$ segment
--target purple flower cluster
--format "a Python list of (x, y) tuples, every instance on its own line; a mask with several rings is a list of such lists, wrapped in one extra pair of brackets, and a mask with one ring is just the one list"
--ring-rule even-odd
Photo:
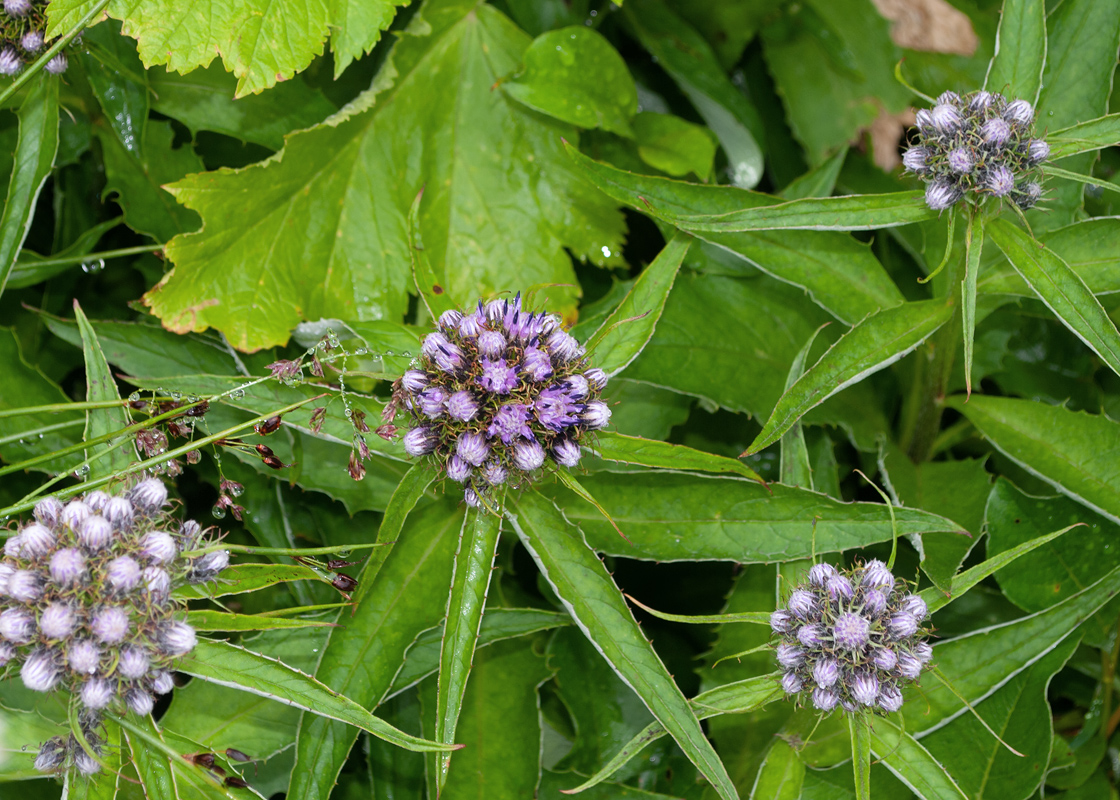
[(438, 329), (424, 338), (418, 362), (395, 385), (394, 402), (410, 410), (414, 422), (403, 441), (409, 456), (430, 456), (450, 480), (463, 484), (466, 503), (477, 508), (497, 486), (525, 481), (549, 459), (562, 466), (575, 467), (580, 460), (580, 441), (586, 432), (606, 427), (612, 412), (599, 398), (608, 380), (602, 370), (587, 367), (582, 346), (562, 328), (557, 316), (523, 310), (519, 293), (513, 300), (480, 301), (472, 311), (445, 311), (437, 321)]
[[(0, 15), (0, 76), (14, 76), (20, 72), (39, 55), (46, 45), (44, 33), (46, 26), (45, 10), (50, 0), (3, 0), (3, 9)], [(44, 68), (50, 74), (60, 74), (66, 71), (68, 64), (67, 52), (63, 50), (50, 59)]]
[(903, 154), (903, 164), (909, 172), (919, 175), (926, 183), (926, 203), (933, 210), (947, 209), (966, 196), (1008, 198), (1024, 209), (1032, 207), (1041, 197), (1038, 166), (1050, 156), (1050, 147), (1044, 140), (1033, 138), (1034, 108), (1025, 100), (1007, 101), (1002, 95), (980, 91), (962, 97), (951, 91), (941, 94), (934, 108), (917, 112), (918, 140)]
[(806, 583), (795, 588), (785, 604), (771, 615), (771, 628), (781, 638), (776, 647), (777, 660), (784, 671), (782, 685), (787, 694), (807, 697), (815, 708), (827, 713), (838, 706), (849, 713), (870, 708), (892, 713), (902, 706), (902, 687), (918, 678), (933, 655), (923, 625), (929, 611), (920, 596), (908, 592), (904, 583), (895, 579), (884, 563), (874, 559), (863, 566), (841, 572), (825, 562), (812, 566)]
[[(183, 604), (171, 596), (179, 584), (212, 581), (229, 564), (228, 552), (217, 551), (190, 558), (181, 554), (207, 545), (203, 530), (194, 520), (176, 524), (166, 509), (168, 494), (161, 480), (149, 477), (117, 497), (95, 490), (64, 504), (51, 496), (37, 503), (34, 518), (6, 540), (0, 560), (0, 674), (17, 672), (26, 688), (44, 693), (63, 688), (73, 694), (85, 711), (95, 716), (104, 709), (125, 709), (144, 716), (153, 709), (154, 696), (172, 691), (172, 663), (192, 650), (197, 640), (193, 628), (178, 618)], [(66, 749), (61, 762), (83, 769), (80, 758)], [(57, 747), (39, 756), (45, 765), (58, 757)]]

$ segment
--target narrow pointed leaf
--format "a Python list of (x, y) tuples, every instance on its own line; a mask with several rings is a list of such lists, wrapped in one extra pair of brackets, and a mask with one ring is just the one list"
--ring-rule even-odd
[(693, 240), (683, 233), (677, 233), (656, 258), (642, 273), (622, 301), (587, 342), (587, 349), (594, 352), (594, 363), (609, 376), (617, 375), (637, 357), (653, 335), (682, 262)]
[(535, 492), (527, 492), (513, 503), (509, 519), (545, 577), (577, 623), (619, 675), (631, 686), (662, 725), (669, 731), (688, 757), (725, 800), (736, 800), (737, 794), (725, 769), (704, 734), (686, 699), (641, 631), (617, 587), (599, 558), (587, 545), (578, 529), (571, 525), (551, 502)]
[(282, 583), (299, 580), (323, 580), (320, 576), (307, 567), (300, 565), (249, 563), (232, 565), (224, 570), (219, 581), (180, 587), (173, 592), (173, 597), (183, 600), (202, 599), (247, 593)]
[(801, 760), (796, 750), (785, 740), (776, 737), (769, 749), (760, 768), (750, 795), (750, 800), (800, 800), (805, 774), (805, 764)]
[(1120, 522), (1120, 468), (1114, 454), (1120, 451), (1120, 424), (1103, 415), (1092, 415), (1042, 403), (1012, 398), (975, 396), (965, 404), (960, 396), (947, 399), (945, 404), (963, 413), (998, 450), (1063, 493), (1115, 522)]
[[(876, 310), (901, 304), (903, 298), (896, 285), (867, 247), (841, 232), (781, 231), (715, 232), (696, 233), (697, 237), (731, 253), (779, 280), (804, 288), (817, 303), (847, 324), (853, 324)], [(588, 180), (610, 197), (639, 211), (657, 217), (660, 209), (678, 216), (716, 215), (778, 204), (781, 198), (728, 186), (704, 185), (629, 172), (594, 160), (569, 145), (566, 151)]]
[(808, 230), (831, 231), (869, 230), (904, 225), (936, 218), (938, 213), (929, 208), (921, 190), (895, 193), (799, 199), (779, 204), (714, 215), (679, 215), (666, 208), (659, 209), (651, 203), (648, 207), (651, 214), (691, 233), (728, 233), (770, 230)]
[[(96, 334), (75, 298), (73, 305), (77, 324), (82, 337), (86, 376), (87, 402), (120, 401), (118, 389)], [(135, 448), (130, 442), (121, 446), (111, 439), (105, 443), (93, 447), (86, 457), (96, 457), (91, 461), (89, 478), (94, 480), (111, 476), (115, 473), (128, 468), (136, 455)], [(87, 411), (84, 439), (89, 440), (106, 436), (130, 426), (132, 422), (122, 403), (117, 407), (91, 409)]]
[(72, 769), (67, 771), (62, 796), (63, 800), (113, 800), (117, 797), (121, 781), (120, 771), (123, 764), (121, 741), (121, 729), (113, 720), (107, 719), (104, 723), (105, 733), (102, 752), (99, 757), (104, 764), (102, 770), (93, 776), (85, 776)]
[(1055, 160), (1120, 144), (1120, 114), (1112, 114), (1065, 128), (1055, 132), (1046, 138), (1051, 147), (1051, 159)]
[(641, 438), (608, 431), (598, 434), (593, 444), (588, 447), (597, 456), (607, 461), (670, 469), (722, 473), (735, 473), (755, 481), (763, 482), (762, 478), (739, 460), (716, 455), (684, 446), (661, 441)]
[[(125, 730), (125, 737), (128, 741), (133, 762), (145, 797), (166, 800), (178, 800), (181, 796), (178, 790), (169, 760), (166, 756), (147, 746), (144, 740)], [(150, 716), (135, 720), (137, 725), (147, 727), (151, 735), (158, 737), (158, 732)]]
[(971, 377), (972, 371), (976, 319), (976, 304), (977, 282), (984, 239), (983, 219), (980, 214), (971, 211), (966, 236), (966, 270), (961, 289), (962, 293), (962, 312), (964, 344), (964, 367), (967, 392), (971, 395), (972, 383)]
[(1046, 27), (1046, 3), (1042, 0), (1004, 0), (996, 37), (995, 52), (989, 66), (984, 86), (987, 91), (1001, 93), (1010, 98), (1021, 98), (1035, 104), (1042, 86), (1042, 75), (1045, 67), (1047, 46)]
[(188, 611), (187, 622), (197, 631), (252, 631), (288, 628), (321, 627), (330, 627), (335, 623), (297, 618), (223, 612), (209, 609), (193, 609)]
[[(454, 742), (455, 732), (475, 652), (501, 530), (501, 517), (476, 509), (467, 514), (461, 531), (453, 569), (440, 656), (437, 695), (435, 740), (449, 745)], [(437, 786), (442, 788), (446, 781), (450, 762), (450, 754), (436, 754)], [(501, 503), (503, 498), (499, 497), (495, 501)]]
[(872, 720), (870, 713), (854, 713), (848, 715), (849, 728), (852, 747), (852, 759), (854, 772), (855, 800), (871, 800), (871, 787), (870, 774), (871, 770)]
[(418, 752), (447, 750), (455, 747), (421, 739), (398, 730), (375, 716), (349, 698), (332, 690), (312, 677), (276, 660), (233, 644), (200, 638), (193, 652), (179, 663), (178, 669), (193, 676), (221, 685), (243, 690), (309, 711), (314, 714), (348, 723), (393, 744)]
[(0, 215), (0, 293), (2, 293), (27, 235), (40, 191), (51, 173), (59, 141), (59, 78), (45, 75), (32, 81), (27, 94), (17, 113), (19, 121), (19, 134), (14, 157), (14, 163), (3, 211)]
[(894, 775), (921, 798), (944, 800), (969, 800), (947, 771), (917, 740), (898, 725), (892, 715), (876, 718), (871, 733), (871, 751)]
[[(780, 673), (773, 673), (727, 684), (702, 693), (689, 701), (698, 719), (703, 720), (722, 714), (745, 713), (755, 710), (784, 697), (785, 693), (780, 684)], [(658, 721), (650, 724), (629, 742), (601, 769), (579, 786), (565, 791), (564, 794), (576, 794), (606, 780), (640, 752), (649, 744), (666, 735), (667, 731)]]
[[(780, 439), (780, 474), (782, 484), (810, 489), (814, 488), (808, 451), (801, 422), (796, 422)], [(788, 392), (801, 377), (810, 351), (823, 326), (816, 330), (795, 357), (787, 375), (784, 391)]]
[(756, 453), (776, 441), (809, 410), (822, 403), (830, 396), (897, 361), (917, 347), (952, 317), (953, 307), (939, 300), (906, 303), (874, 314), (855, 326), (835, 343), (781, 398), (762, 431), (747, 449), (746, 454)]

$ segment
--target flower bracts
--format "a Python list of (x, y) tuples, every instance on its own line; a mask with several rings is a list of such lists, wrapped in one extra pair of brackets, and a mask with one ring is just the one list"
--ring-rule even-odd
[(411, 456), (429, 456), (449, 479), (464, 485), (464, 497), (469, 506), (490, 505), (479, 500), (501, 485), (524, 483), (549, 460), (566, 467), (574, 467), (580, 460), (580, 441), (586, 432), (607, 426), (611, 410), (598, 398), (607, 381), (604, 373), (585, 364), (583, 347), (561, 327), (558, 316), (522, 310), (520, 295), (511, 300), (494, 300), (467, 313), (447, 310), (438, 320), (438, 330), (424, 337), (419, 362), (396, 383), (395, 399), (412, 413), (413, 425), (404, 438), (404, 447)]

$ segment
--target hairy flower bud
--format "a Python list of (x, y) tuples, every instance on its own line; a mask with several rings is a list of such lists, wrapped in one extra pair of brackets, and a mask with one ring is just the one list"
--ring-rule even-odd
[(418, 427), (409, 431), (404, 438), (404, 448), (409, 455), (416, 456), (425, 455), (432, 452), (438, 442), (438, 438), (430, 428), (424, 427)]
[(106, 680), (98, 678), (94, 678), (83, 684), (79, 693), (82, 703), (87, 707), (94, 710), (101, 710), (108, 706), (112, 699), (114, 694), (112, 685)]
[(91, 641), (83, 639), (72, 644), (67, 657), (69, 665), (74, 672), (85, 675), (92, 675), (97, 671), (101, 657), (101, 649)]
[(833, 577), (838, 574), (836, 568), (825, 562), (813, 565), (808, 572), (808, 580), (813, 586), (822, 587), (826, 586), (829, 580)]
[(823, 688), (830, 688), (838, 681), (840, 673), (839, 669), (839, 665), (834, 659), (822, 659), (815, 664), (812, 673), (813, 679), (817, 686)]
[(1032, 165), (1036, 165), (1048, 159), (1051, 151), (1049, 145), (1043, 140), (1036, 139), (1029, 142), (1028, 149), (1028, 159)]
[(24, 555), (33, 558), (41, 557), (51, 552), (56, 542), (56, 536), (50, 528), (38, 523), (33, 523), (23, 528), (20, 533)]
[(580, 446), (571, 440), (563, 439), (557, 441), (553, 444), (552, 451), (553, 457), (556, 462), (562, 466), (572, 468), (577, 466), (581, 457), (581, 451)]
[(27, 658), (22, 667), (20, 673), (21, 680), (28, 689), (40, 692), (49, 692), (58, 684), (61, 674), (51, 650), (43, 649), (37, 649)]
[(985, 186), (994, 196), (1001, 197), (1006, 195), (1013, 189), (1014, 183), (1014, 177), (1010, 170), (1002, 166), (998, 166), (988, 171), (985, 181)]
[(105, 606), (95, 611), (91, 617), (90, 630), (99, 641), (105, 644), (117, 644), (125, 639), (129, 631), (129, 614), (124, 608), (117, 606)]
[(999, 117), (995, 117), (986, 121), (981, 128), (981, 137), (985, 143), (995, 148), (1000, 148), (1005, 146), (1011, 137), (1011, 129), (1009, 124), (1003, 119)]
[(948, 163), (953, 172), (958, 173), (968, 173), (972, 171), (973, 165), (973, 160), (968, 151), (962, 148), (959, 148), (949, 152), (948, 157)]
[(513, 461), (518, 468), (525, 472), (530, 472), (541, 467), (545, 461), (546, 455), (542, 447), (536, 441), (518, 441), (514, 447), (513, 454)]
[(447, 401), (447, 409), (448, 413), (452, 418), (463, 421), (469, 421), (475, 417), (479, 410), (479, 405), (472, 395), (469, 391), (458, 391), (450, 396)]
[(78, 532), (78, 540), (88, 552), (92, 553), (102, 550), (110, 544), (112, 537), (112, 527), (109, 521), (100, 516), (91, 516), (82, 522)]
[(20, 40), (20, 47), (26, 52), (30, 54), (37, 53), (42, 47), (45, 42), (42, 31), (32, 30), (23, 35)]
[(36, 634), (36, 627), (35, 620), (31, 613), (22, 608), (8, 608), (0, 613), (0, 637), (15, 644), (26, 644), (32, 641)]
[(174, 539), (169, 533), (162, 531), (149, 531), (140, 541), (140, 555), (150, 562), (158, 564), (165, 564), (174, 560), (178, 553)]
[(62, 503), (56, 497), (47, 497), (37, 502), (33, 510), (33, 515), (37, 521), (49, 527), (53, 527), (59, 524), (63, 509)]
[(60, 587), (68, 587), (80, 581), (86, 575), (86, 558), (78, 548), (63, 548), (55, 552), (51, 557), (49, 564), (49, 574), (56, 585)]
[(180, 656), (190, 652), (194, 647), (197, 641), (194, 629), (184, 622), (172, 621), (165, 624), (159, 633), (159, 643), (168, 654), (175, 656)]
[(118, 665), (118, 670), (122, 676), (131, 680), (137, 680), (143, 677), (149, 672), (150, 660), (147, 653), (143, 649), (132, 646), (127, 646), (121, 649)]
[(73, 630), (76, 622), (75, 613), (71, 606), (63, 602), (55, 602), (48, 605), (42, 612), (39, 622), (39, 629), (43, 636), (48, 639), (58, 640), (67, 638)]
[(803, 681), (796, 672), (788, 672), (783, 675), (782, 682), (783, 689), (789, 694), (794, 694), (800, 692), (804, 685)]
[(1006, 108), (1003, 113), (1003, 118), (1012, 123), (1023, 126), (1029, 125), (1033, 122), (1034, 116), (1034, 111), (1032, 105), (1024, 100), (1018, 99), (1011, 102)]
[(119, 556), (109, 562), (106, 572), (107, 580), (112, 587), (119, 592), (129, 592), (139, 583), (141, 575), (141, 568), (135, 559), (129, 556)]

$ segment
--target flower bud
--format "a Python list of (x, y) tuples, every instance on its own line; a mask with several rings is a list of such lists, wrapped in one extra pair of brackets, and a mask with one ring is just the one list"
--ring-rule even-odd
[(99, 678), (94, 678), (83, 683), (79, 696), (82, 702), (88, 709), (99, 710), (106, 708), (113, 699), (113, 689), (111, 684), (106, 680)]
[(479, 405), (470, 392), (464, 390), (456, 392), (449, 397), (447, 401), (447, 407), (448, 413), (452, 418), (463, 421), (469, 421), (476, 415), (479, 409)]
[(898, 671), (901, 676), (911, 680), (915, 680), (920, 676), (922, 668), (922, 662), (917, 658), (912, 655), (905, 653), (899, 653), (897, 659), (897, 667)]
[(480, 466), (487, 458), (490, 448), (485, 439), (480, 433), (466, 432), (459, 437), (456, 443), (456, 452), (458, 456), (472, 466)]
[(447, 464), (446, 471), (448, 478), (459, 483), (467, 481), (471, 474), (471, 466), (457, 455), (451, 457)]
[(144, 690), (134, 688), (128, 690), (125, 694), (125, 701), (130, 711), (140, 716), (146, 716), (151, 713), (154, 707), (154, 702), (152, 696)]
[(825, 563), (813, 564), (808, 573), (808, 580), (811, 585), (819, 587), (824, 587), (830, 578), (837, 575), (837, 570), (831, 564)]
[(79, 500), (71, 500), (63, 509), (61, 516), (61, 522), (72, 530), (79, 531), (83, 523), (90, 517), (93, 512), (88, 505)]
[(84, 501), (94, 513), (101, 514), (111, 496), (100, 490), (95, 490), (87, 493), (84, 497)]
[(78, 530), (78, 538), (80, 542), (88, 552), (96, 552), (108, 546), (112, 538), (112, 527), (109, 521), (100, 516), (90, 516), (83, 522)]
[(949, 152), (947, 160), (950, 167), (955, 173), (962, 174), (966, 174), (972, 171), (974, 161), (968, 151), (962, 148), (958, 148)]
[(97, 672), (101, 656), (101, 651), (92, 641), (84, 639), (71, 644), (67, 656), (67, 660), (70, 667), (74, 672), (84, 675), (92, 675)]
[(521, 366), (522, 370), (533, 382), (541, 382), (547, 380), (554, 372), (549, 354), (535, 347), (525, 348)]
[(116, 531), (126, 531), (131, 529), (133, 523), (134, 511), (133, 504), (123, 497), (112, 497), (106, 503), (102, 512), (103, 516), (107, 519)]
[(40, 692), (47, 692), (53, 690), (62, 676), (55, 663), (52, 651), (45, 649), (37, 649), (30, 655), (21, 668), (20, 673), (21, 680), (28, 689)]
[(159, 599), (166, 598), (170, 592), (170, 577), (166, 570), (158, 567), (146, 567), (141, 574), (141, 579), (148, 593)]
[(577, 466), (581, 457), (581, 450), (579, 445), (568, 439), (559, 439), (554, 442), (552, 449), (553, 458), (559, 464), (566, 467), (573, 468)]
[(9, 76), (15, 75), (21, 71), (23, 67), (23, 63), (16, 50), (9, 46), (5, 46), (0, 49), (0, 75)]
[(8, 608), (0, 613), (0, 636), (12, 643), (19, 645), (31, 642), (36, 634), (36, 626), (34, 617), (23, 608)]
[(508, 470), (497, 463), (493, 462), (488, 462), (480, 471), (481, 477), (489, 484), (493, 486), (499, 486), (505, 483), (508, 477)]
[(39, 622), (39, 628), (43, 636), (48, 639), (58, 640), (67, 638), (72, 632), (76, 622), (76, 616), (73, 609), (67, 604), (62, 602), (55, 602), (50, 604), (42, 612)]
[(913, 649), (913, 654), (923, 665), (927, 663), (932, 659), (933, 649), (927, 642), (921, 641), (916, 644)]
[(0, 668), (2, 668), (8, 664), (11, 660), (17, 657), (18, 653), (17, 649), (11, 643), (0, 641)]
[(782, 682), (782, 689), (788, 694), (795, 694), (801, 691), (803, 687), (803, 682), (796, 672), (788, 672), (783, 675)]
[(902, 609), (912, 615), (919, 621), (923, 620), (928, 614), (928, 607), (924, 600), (918, 595), (914, 594), (909, 594), (902, 603)]
[(823, 688), (830, 688), (836, 683), (840, 675), (838, 663), (833, 659), (826, 658), (817, 662), (813, 670), (813, 678), (818, 687)]
[(75, 548), (64, 548), (55, 552), (52, 556), (49, 563), (49, 573), (54, 583), (61, 588), (66, 588), (80, 581), (86, 575), (86, 560), (81, 551)]
[(45, 773), (52, 773), (60, 770), (64, 765), (67, 753), (67, 749), (61, 737), (53, 737), (42, 745), (34, 762), (34, 766), (37, 771)]
[(428, 384), (428, 380), (427, 376), (424, 372), (417, 370), (409, 370), (404, 373), (401, 379), (401, 384), (404, 389), (411, 394), (415, 394), (426, 388)]
[(81, 775), (88, 777), (92, 776), (100, 772), (101, 768), (100, 764), (88, 753), (79, 746), (74, 753), (73, 757), (74, 765)]
[(17, 534), (9, 537), (5, 542), (4, 547), (4, 555), (10, 558), (20, 558), (23, 554), (23, 541), (21, 535)]
[(840, 575), (834, 575), (828, 581), (827, 586), (827, 590), (831, 600), (835, 602), (841, 600), (847, 601), (853, 597), (854, 591), (850, 582), (847, 577)]
[(887, 623), (887, 628), (891, 635), (897, 639), (902, 639), (911, 636), (918, 630), (919, 624), (919, 620), (909, 613), (905, 611), (899, 611), (891, 616)]
[(973, 94), (968, 105), (969, 110), (975, 112), (984, 112), (990, 107), (998, 95), (993, 96), (991, 93), (982, 90)]
[(985, 188), (995, 196), (1000, 197), (1007, 195), (1014, 188), (1014, 175), (1009, 169), (1003, 166), (997, 166), (988, 171), (985, 180)]
[(881, 690), (878, 696), (878, 705), (884, 711), (891, 713), (898, 711), (902, 707), (903, 701), (903, 697), (901, 692), (897, 686), (884, 686)]
[(950, 135), (956, 132), (961, 123), (959, 112), (953, 106), (946, 104), (938, 104), (930, 112), (929, 118), (931, 127), (934, 132), (945, 135)]
[(485, 317), (478, 313), (472, 313), (463, 317), (458, 326), (459, 333), (463, 337), (477, 337), (483, 330), (483, 326), (485, 322)]
[(147, 515), (152, 515), (159, 512), (166, 503), (168, 496), (166, 486), (159, 478), (147, 478), (134, 485), (128, 493), (128, 497), (134, 505), (134, 510)]
[(897, 663), (897, 656), (893, 650), (888, 647), (884, 647), (875, 651), (871, 658), (871, 663), (878, 668), (886, 672), (893, 670)]
[(439, 327), (449, 331), (456, 328), (463, 318), (463, 314), (459, 310), (450, 309), (441, 313), (436, 323)]
[(203, 580), (211, 580), (228, 567), (230, 558), (228, 551), (221, 550), (207, 553), (199, 557), (192, 562), (192, 567), (195, 572), (206, 576)]
[(794, 645), (787, 643), (781, 643), (776, 649), (776, 654), (778, 662), (783, 668), (792, 669), (797, 667), (804, 662), (804, 651), (800, 648)]
[(959, 106), (961, 102), (960, 96), (956, 93), (950, 90), (942, 93), (937, 99), (937, 104), (941, 104)]
[(481, 361), (482, 371), (478, 379), (478, 385), (484, 390), (497, 394), (508, 394), (518, 385), (519, 381), (516, 370), (509, 365), (505, 359), (500, 358), (493, 360), (483, 357)]
[(587, 426), (589, 430), (595, 430), (605, 428), (609, 423), (611, 416), (610, 408), (604, 403), (600, 401), (592, 401), (586, 405), (585, 410), (581, 416), (582, 420)]
[(448, 398), (447, 393), (438, 387), (431, 387), (417, 394), (417, 404), (424, 415), (432, 419), (434, 419), (444, 415)]
[(929, 208), (938, 211), (948, 209), (964, 196), (960, 189), (940, 180), (931, 182), (927, 185), (925, 195), (926, 202)]
[(35, 571), (18, 569), (8, 577), (7, 592), (10, 597), (22, 603), (31, 603), (36, 601), (42, 596), (44, 589), (39, 575)]
[(161, 531), (150, 531), (140, 540), (140, 555), (147, 560), (159, 564), (165, 564), (174, 560), (178, 553), (174, 539), (169, 533)]
[(838, 648), (852, 651), (861, 649), (869, 641), (870, 625), (868, 620), (858, 614), (847, 612), (838, 617), (834, 626), (834, 640)]
[(797, 617), (803, 620), (807, 618), (814, 613), (816, 609), (815, 598), (810, 592), (804, 590), (798, 589), (791, 594), (787, 604), (789, 611)]
[(131, 591), (140, 582), (141, 570), (140, 566), (131, 556), (120, 556), (110, 561), (106, 569), (106, 576), (110, 585), (118, 592), (123, 593)]
[(1041, 197), (1041, 187), (1036, 183), (1030, 182), (1015, 188), (1018, 190), (1013, 198), (1016, 203), (1022, 210), (1026, 210), (1034, 206)]
[(170, 693), (174, 688), (174, 682), (171, 674), (163, 669), (154, 673), (152, 677), (152, 689), (156, 694), (163, 695)]
[(812, 648), (820, 646), (823, 641), (823, 632), (817, 624), (811, 623), (801, 627), (798, 631), (797, 638), (805, 647)]
[(150, 665), (149, 655), (141, 648), (133, 646), (126, 646), (121, 650), (117, 668), (119, 673), (124, 677), (131, 680), (138, 680), (148, 673)]
[(1011, 102), (1003, 112), (1003, 117), (1010, 123), (1024, 126), (1029, 125), (1033, 122), (1034, 116), (1034, 111), (1032, 105), (1024, 100), (1018, 99)]
[(405, 436), (403, 442), (405, 451), (410, 455), (415, 456), (420, 456), (428, 454), (434, 450), (438, 442), (438, 438), (430, 428), (421, 426), (410, 430)]
[(51, 529), (39, 523), (33, 523), (24, 527), (20, 532), (22, 543), (22, 552), (25, 557), (35, 558), (48, 554), (56, 544), (57, 538)]
[(828, 712), (834, 709), (839, 701), (839, 695), (832, 689), (816, 688), (812, 694), (812, 700), (814, 707), (823, 712)]
[(23, 17), (27, 15), (31, 9), (32, 5), (31, 0), (4, 0), (4, 10), (9, 16), (16, 17)]
[(44, 37), (42, 31), (32, 30), (23, 35), (20, 40), (20, 47), (26, 52), (30, 54), (36, 53), (42, 48), (44, 41)]
[(500, 357), (505, 351), (507, 344), (505, 337), (499, 331), (484, 330), (477, 337), (477, 346), (480, 353), (485, 356), (495, 359)]
[(514, 445), (513, 454), (513, 462), (521, 471), (530, 472), (541, 467), (545, 459), (545, 453), (542, 447), (536, 441), (519, 441)]
[(472, 487), (468, 486), (464, 490), (464, 500), (467, 505), (472, 508), (478, 508), (482, 507), (482, 504), (477, 493)]
[(791, 615), (786, 611), (782, 609), (778, 609), (770, 614), (770, 625), (774, 633), (784, 633), (789, 630), (791, 621)]
[(887, 604), (887, 598), (885, 594), (878, 589), (869, 589), (862, 592), (863, 604), (863, 610), (872, 616), (877, 616), (881, 614), (885, 611)]
[(879, 682), (875, 675), (870, 673), (862, 673), (855, 676), (850, 685), (851, 694), (854, 700), (860, 704), (866, 706), (874, 705), (879, 693)]
[(570, 361), (580, 355), (580, 346), (577, 340), (569, 334), (561, 329), (557, 328), (548, 336), (547, 343), (550, 352), (556, 357), (562, 361)]
[(1036, 139), (1029, 142), (1028, 149), (1028, 160), (1031, 165), (1036, 165), (1048, 159), (1051, 151), (1047, 141)]
[(987, 120), (981, 128), (981, 137), (985, 143), (995, 148), (1001, 148), (1005, 146), (1009, 140), (1011, 135), (1011, 127), (1003, 118), (995, 117)]
[(41, 523), (50, 527), (54, 527), (59, 523), (63, 510), (63, 506), (57, 498), (53, 497), (46, 497), (39, 501), (35, 506), (33, 512), (34, 517)]
[(129, 614), (124, 608), (117, 606), (104, 606), (93, 613), (90, 623), (90, 630), (99, 641), (105, 644), (116, 644), (124, 640), (129, 632)]
[(187, 520), (180, 525), (177, 537), (179, 549), (184, 551), (195, 549), (202, 537), (202, 529), (198, 522), (191, 520)]
[(596, 390), (601, 391), (606, 387), (608, 380), (606, 373), (601, 368), (591, 368), (584, 372), (584, 376)]
[(889, 590), (894, 586), (894, 578), (885, 564), (877, 559), (872, 559), (865, 564), (860, 578), (860, 587)]
[(192, 627), (183, 621), (170, 621), (162, 625), (159, 634), (159, 643), (165, 653), (172, 656), (180, 656), (185, 655), (193, 649), (197, 641), (196, 635)]
[(569, 396), (574, 400), (581, 401), (589, 396), (590, 390), (590, 385), (587, 379), (583, 375), (577, 374), (573, 374), (565, 381)]

